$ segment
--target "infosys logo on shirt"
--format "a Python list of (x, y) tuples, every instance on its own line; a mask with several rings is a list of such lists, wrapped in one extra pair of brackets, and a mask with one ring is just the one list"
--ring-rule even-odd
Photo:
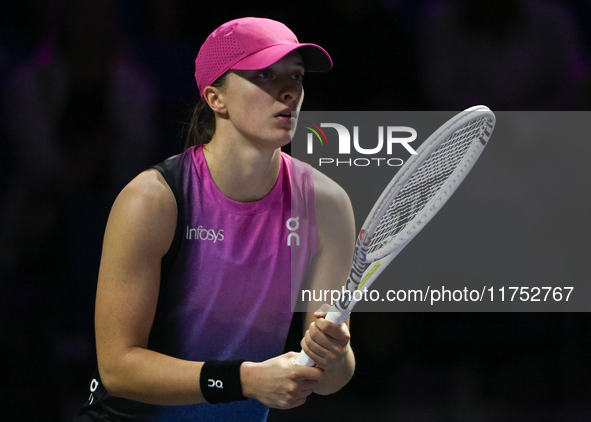
[(197, 228), (190, 228), (188, 225), (186, 228), (186, 240), (195, 240), (212, 241), (215, 243), (218, 241), (223, 241), (225, 237), (223, 233), (225, 229), (221, 229), (217, 231), (213, 229), (206, 229), (199, 225)]

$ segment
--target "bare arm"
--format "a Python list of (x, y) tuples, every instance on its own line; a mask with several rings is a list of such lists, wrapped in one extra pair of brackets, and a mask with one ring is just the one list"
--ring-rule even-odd
[[(319, 172), (315, 172), (316, 209), (319, 238), (319, 247), (307, 277), (307, 286), (312, 289), (340, 289), (348, 275), (353, 256), (355, 236), (355, 225), (351, 203), (345, 192), (335, 183)], [(304, 325), (305, 333), (301, 343), (304, 351), (315, 361), (317, 366), (325, 371), (325, 375), (314, 391), (320, 394), (330, 394), (340, 390), (350, 379), (355, 369), (355, 359), (350, 345), (349, 322), (340, 326), (324, 319), (328, 306), (323, 306), (322, 311), (306, 313)], [(321, 308), (320, 304), (315, 304), (316, 309)]]
[(162, 258), (169, 248), (173, 238), (176, 224), (176, 207), (173, 195), (159, 173), (155, 171), (148, 171), (141, 174), (122, 191), (114, 203), (106, 229), (97, 290), (95, 324), (99, 371), (105, 388), (114, 395), (155, 404), (181, 404), (203, 402), (199, 387), (199, 376), (202, 363), (179, 360), (147, 349), (149, 335), (155, 314), (160, 283), (160, 267)]
[[(97, 291), (95, 323), (99, 371), (105, 388), (113, 395), (147, 403), (166, 405), (177, 405), (205, 402), (198, 384), (203, 363), (177, 359), (148, 349), (148, 340), (155, 314), (159, 295), (161, 260), (168, 250), (173, 239), (176, 223), (176, 205), (172, 193), (159, 173), (152, 170), (141, 174), (124, 189), (115, 202), (106, 229)], [(244, 396), (255, 398), (271, 407), (289, 408), (302, 404), (324, 374), (320, 368), (305, 368), (295, 365), (291, 353), (261, 363), (245, 362), (241, 368), (241, 378)]]

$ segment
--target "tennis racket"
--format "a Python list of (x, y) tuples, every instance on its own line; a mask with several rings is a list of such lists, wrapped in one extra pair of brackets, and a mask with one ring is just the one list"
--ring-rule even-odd
[[(453, 194), (472, 168), (487, 144), (495, 126), (496, 119), (492, 111), (485, 106), (474, 106), (456, 115), (437, 130), (418, 148), (416, 155), (412, 155), (398, 172), (381, 195), (364, 222), (356, 241), (353, 263), (345, 285), (345, 292), (328, 312), (326, 319), (337, 324), (344, 323), (355, 305), (363, 296), (354, 292), (367, 290), (386, 267), (435, 215)], [(314, 366), (315, 362), (302, 351), (295, 360), (298, 365)]]

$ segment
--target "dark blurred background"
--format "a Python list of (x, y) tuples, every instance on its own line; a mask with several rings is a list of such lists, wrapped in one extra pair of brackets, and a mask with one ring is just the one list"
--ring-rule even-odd
[[(182, 150), (185, 125), (198, 95), (193, 77), (193, 61), (204, 38), (221, 23), (242, 16), (270, 17), (285, 22), (302, 41), (320, 44), (330, 52), (336, 65), (329, 74), (307, 74), (305, 110), (457, 110), (484, 103), (494, 110), (588, 110), (591, 103), (591, 3), (587, 0), (536, 1), (518, 0), (477, 1), (473, 0), (336, 0), (287, 2), (241, 2), (181, 0), (4, 0), (0, 8), (0, 152), (0, 421), (68, 421), (88, 396), (87, 383), (94, 367), (93, 308), (103, 229), (112, 203), (119, 190), (142, 169)], [(305, 406), (289, 411), (271, 411), (269, 421), (329, 420), (379, 421), (591, 421), (589, 353), (591, 321), (588, 314), (556, 313), (413, 313), (355, 314), (352, 330), (358, 365), (354, 380), (339, 393), (329, 397), (312, 397)], [(532, 222), (541, 238), (551, 220), (528, 214), (529, 198), (513, 192), (510, 200), (521, 200), (520, 218)], [(515, 144), (508, 152), (518, 164), (529, 149)], [(298, 349), (299, 334), (297, 320), (287, 348)], [(577, 244), (576, 259), (587, 260), (588, 243)], [(569, 254), (572, 249), (558, 243), (548, 254)], [(557, 283), (567, 284), (573, 272), (558, 273)], [(588, 225), (578, 226), (577, 239), (586, 239)], [(582, 152), (577, 163), (585, 166)], [(586, 223), (588, 214), (577, 214)]]

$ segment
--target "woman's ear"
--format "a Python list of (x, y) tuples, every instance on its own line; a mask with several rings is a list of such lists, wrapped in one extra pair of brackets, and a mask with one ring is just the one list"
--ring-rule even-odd
[(212, 86), (208, 86), (204, 88), (203, 95), (204, 99), (213, 111), (219, 114), (225, 114), (227, 111), (224, 101), (224, 97), (222, 93), (219, 88)]

